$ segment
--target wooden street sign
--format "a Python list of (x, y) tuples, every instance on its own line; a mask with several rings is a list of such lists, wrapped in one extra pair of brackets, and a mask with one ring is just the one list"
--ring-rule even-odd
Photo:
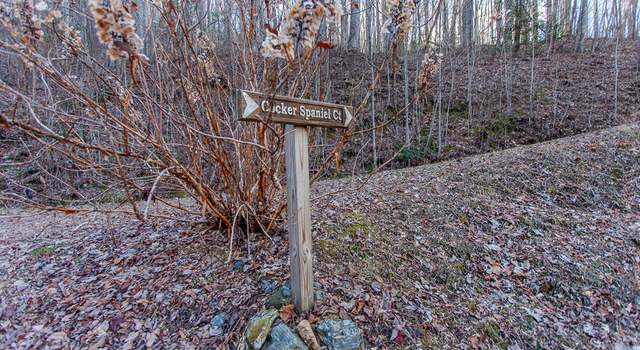
[(329, 103), (289, 97), (279, 96), (247, 91), (243, 90), (239, 90), (237, 99), (239, 115), (239, 119), (243, 121), (258, 121), (288, 124), (302, 126), (311, 126), (335, 128), (346, 128), (353, 118), (351, 107)]
[(313, 308), (314, 302), (311, 223), (309, 192), (308, 137), (307, 126), (346, 128), (353, 119), (351, 107), (322, 102), (286, 97), (269, 95), (261, 93), (239, 90), (237, 98), (237, 112), (241, 121), (255, 121), (285, 123), (285, 159), (287, 183), (287, 208), (288, 226), (292, 299), (296, 310), (300, 314), (305, 314)]

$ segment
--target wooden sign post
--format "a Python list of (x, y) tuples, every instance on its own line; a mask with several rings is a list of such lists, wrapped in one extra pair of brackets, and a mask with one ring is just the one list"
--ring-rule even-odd
[(351, 107), (302, 99), (278, 96), (239, 90), (237, 99), (239, 120), (281, 123), (285, 124), (285, 159), (287, 183), (287, 207), (291, 279), (290, 283), (293, 301), (297, 313), (304, 314), (311, 310), (314, 304), (314, 294), (312, 262), (312, 245), (309, 191), (308, 126), (346, 128), (353, 118)]

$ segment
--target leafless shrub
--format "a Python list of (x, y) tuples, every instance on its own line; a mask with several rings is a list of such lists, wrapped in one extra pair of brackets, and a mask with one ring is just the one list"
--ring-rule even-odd
[[(0, 122), (6, 127), (23, 132), (41, 145), (37, 155), (30, 154), (30, 158), (47, 157), (65, 171), (63, 176), (53, 170), (41, 167), (35, 171), (50, 187), (52, 181), (62, 185), (78, 199), (77, 203), (93, 204), (116, 187), (123, 196), (118, 202), (129, 203), (132, 212), (140, 219), (150, 218), (149, 203), (153, 199), (189, 212), (157, 195), (159, 184), (187, 194), (199, 204), (198, 215), (231, 232), (237, 226), (266, 232), (277, 226), (284, 210), (283, 127), (268, 123), (240, 124), (234, 116), (234, 90), (241, 87), (303, 97), (307, 97), (325, 54), (311, 55), (315, 50), (331, 48), (330, 41), (318, 41), (319, 21), (336, 22), (342, 11), (335, 1), (299, 1), (293, 7), (280, 34), (270, 27), (261, 52), (267, 59), (257, 56), (253, 17), (239, 26), (241, 41), (233, 46), (232, 55), (242, 58), (230, 68), (206, 33), (198, 30), (186, 13), (185, 2), (166, 1), (154, 4), (164, 39), (145, 49), (136, 31), (134, 17), (135, 6), (118, 0), (90, 1), (88, 9), (95, 23), (96, 34), (111, 63), (93, 55), (77, 30), (62, 19), (57, 4), (35, 8), (30, 0), (15, 2), (19, 16), (7, 19), (3, 14), (3, 31), (0, 36), (0, 56), (23, 61), (24, 77), (10, 82), (0, 81)], [(21, 184), (4, 174), (4, 180), (14, 185), (15, 191), (2, 195), (5, 199), (69, 213), (82, 209), (70, 209), (67, 202), (57, 203), (45, 193)], [(334, 158), (339, 166), (339, 154), (353, 132), (349, 129), (338, 137), (333, 150), (322, 164), (327, 167)], [(78, 188), (87, 184), (104, 188), (102, 192), (90, 197)], [(60, 39), (56, 50), (44, 49), (43, 37)], [(284, 65), (270, 58), (287, 58)], [(321, 166), (315, 178), (325, 171)], [(305, 55), (296, 57), (304, 49)]]

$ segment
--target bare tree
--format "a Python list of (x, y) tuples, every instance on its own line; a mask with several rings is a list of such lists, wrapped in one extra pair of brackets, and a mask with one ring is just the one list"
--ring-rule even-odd
[(354, 49), (360, 49), (360, 39), (361, 23), (360, 16), (361, 12), (359, 0), (351, 0), (351, 9), (349, 29), (349, 34), (347, 47)]
[(588, 4), (588, 0), (581, 0), (577, 23), (577, 31), (576, 52), (582, 52), (584, 43), (584, 39), (587, 31), (587, 16), (588, 10), (587, 8)]

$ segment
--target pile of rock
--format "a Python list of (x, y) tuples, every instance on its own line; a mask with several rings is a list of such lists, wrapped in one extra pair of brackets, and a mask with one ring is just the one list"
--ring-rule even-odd
[(307, 320), (303, 320), (299, 323), (294, 331), (279, 319), (279, 312), (275, 309), (268, 309), (254, 316), (249, 322), (245, 334), (246, 348), (254, 350), (321, 350), (320, 342), (327, 350), (358, 350), (362, 348), (363, 344), (362, 332), (352, 320), (324, 320), (319, 322), (316, 329), (320, 338), (319, 343), (310, 324)]

